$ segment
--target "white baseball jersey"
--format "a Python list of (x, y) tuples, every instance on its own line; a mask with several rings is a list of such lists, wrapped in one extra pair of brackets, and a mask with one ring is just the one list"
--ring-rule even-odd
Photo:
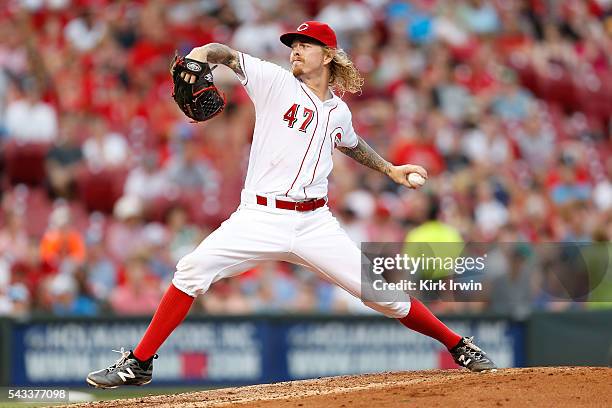
[(284, 196), (294, 200), (299, 200), (323, 197), (327, 195), (327, 179), (333, 167), (332, 157), (334, 146), (356, 147), (358, 140), (352, 125), (351, 113), (345, 102), (335, 95), (330, 99), (322, 101), (301, 81), (290, 72), (275, 64), (256, 58), (240, 52), (240, 60), (245, 77), (240, 79), (255, 106), (256, 119), (245, 186), (246, 190), (268, 195)]
[[(215, 231), (203, 240), (197, 248), (179, 261), (172, 281), (175, 287), (193, 297), (206, 292), (211, 284), (221, 279), (237, 275), (265, 261), (284, 261), (302, 265), (323, 278), (338, 285), (370, 307), (390, 317), (402, 318), (408, 314), (410, 307), (409, 297), (405, 296), (391, 302), (362, 298), (361, 277), (361, 252), (333, 216), (326, 205), (312, 211), (301, 212), (275, 208), (275, 199), (290, 201), (324, 197), (327, 193), (327, 178), (332, 169), (332, 154), (335, 146), (355, 147), (358, 140), (351, 123), (351, 114), (346, 104), (334, 95), (330, 100), (322, 101), (303, 83), (286, 70), (277, 65), (240, 53), (241, 64), (246, 77), (241, 81), (255, 105), (256, 121), (245, 187), (242, 193), (240, 207)], [(257, 201), (256, 194), (271, 197), (264, 206)]]

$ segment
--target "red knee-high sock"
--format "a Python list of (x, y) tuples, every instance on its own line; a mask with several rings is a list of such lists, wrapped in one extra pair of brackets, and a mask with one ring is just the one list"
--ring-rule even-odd
[(153, 356), (178, 325), (183, 321), (195, 299), (181, 291), (171, 284), (164, 295), (143, 337), (136, 348), (133, 352), (134, 356), (139, 360), (144, 361)]
[(409, 314), (405, 317), (398, 320), (405, 326), (415, 331), (433, 338), (444, 344), (449, 350), (458, 344), (462, 337), (450, 329), (431, 313), (427, 307), (417, 299), (411, 297), (411, 302)]

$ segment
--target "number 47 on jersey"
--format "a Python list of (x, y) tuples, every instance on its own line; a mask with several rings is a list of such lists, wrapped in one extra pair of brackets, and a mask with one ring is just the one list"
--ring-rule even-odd
[[(293, 128), (295, 124), (298, 120), (298, 113), (300, 105), (298, 104), (294, 104), (284, 113), (283, 120), (288, 122), (288, 127)], [(313, 119), (314, 115), (314, 111), (303, 106), (303, 116), (304, 120), (300, 126), (298, 130), (305, 133), (308, 127), (311, 123)]]

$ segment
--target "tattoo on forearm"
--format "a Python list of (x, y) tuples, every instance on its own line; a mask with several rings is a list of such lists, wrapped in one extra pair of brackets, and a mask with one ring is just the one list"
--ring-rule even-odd
[(390, 163), (384, 159), (375, 151), (360, 137), (359, 137), (357, 146), (352, 149), (344, 147), (340, 147), (338, 148), (341, 152), (367, 167), (388, 175), (391, 167)]
[(244, 78), (245, 76), (241, 65), (239, 56), (238, 56), (236, 52), (236, 55), (228, 66), (231, 69), (237, 74)]
[(243, 71), (240, 63), (240, 59), (237, 52), (229, 47), (225, 45), (217, 43), (212, 43), (205, 46), (206, 50), (206, 57), (208, 62), (215, 64), (221, 64), (227, 66), (239, 75), (244, 76), (244, 72)]

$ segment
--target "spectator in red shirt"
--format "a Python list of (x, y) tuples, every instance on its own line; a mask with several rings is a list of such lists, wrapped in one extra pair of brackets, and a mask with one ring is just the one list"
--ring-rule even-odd
[(392, 163), (412, 163), (420, 165), (428, 169), (428, 174), (435, 175), (441, 173), (445, 168), (444, 159), (428, 136), (424, 134), (404, 133), (391, 150)]

